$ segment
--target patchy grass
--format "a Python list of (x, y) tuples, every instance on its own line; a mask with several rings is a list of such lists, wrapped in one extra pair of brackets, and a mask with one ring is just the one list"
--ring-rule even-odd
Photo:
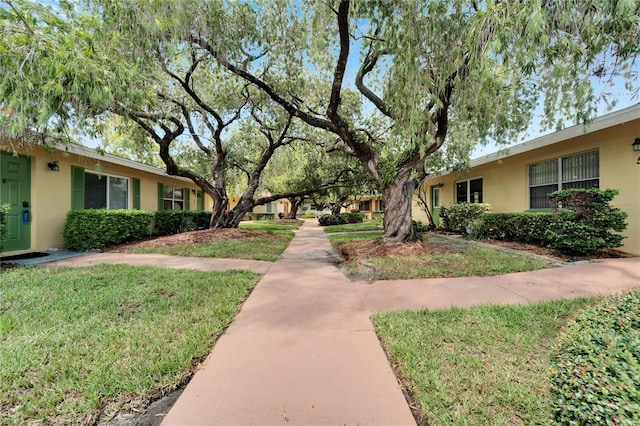
[(465, 309), (457, 308), (433, 312), (425, 311), (376, 314), (373, 318), (376, 330), (399, 376), (410, 395), (421, 424), (438, 425), (497, 425), (552, 424), (552, 418), (548, 376), (551, 360), (551, 349), (567, 319), (576, 316), (578, 310), (595, 303), (596, 299), (574, 299), (529, 305), (505, 306), (490, 305)]
[(328, 236), (330, 241), (334, 246), (347, 242), (368, 240), (372, 240), (380, 237), (383, 235), (383, 231), (373, 231), (369, 232), (349, 233), (336, 233)]
[(490, 276), (516, 272), (529, 271), (541, 269), (548, 267), (548, 262), (530, 256), (503, 252), (488, 247), (475, 247), (459, 253), (426, 255), (422, 256), (371, 258), (366, 261), (378, 267), (374, 279), (384, 280), (421, 278), (481, 276)]
[(274, 262), (287, 247), (294, 235), (292, 231), (274, 231), (273, 233), (264, 237), (255, 237), (236, 239), (224, 239), (206, 243), (195, 243), (162, 247), (139, 247), (128, 250), (129, 253), (152, 253), (181, 256), (246, 259), (267, 261)]
[(453, 240), (440, 237), (426, 237), (423, 242), (399, 245), (383, 245), (379, 239), (382, 233), (334, 234), (329, 236), (330, 240), (345, 259), (346, 269), (350, 274), (362, 279), (373, 280), (428, 278), (446, 278), (472, 276), (488, 276), (541, 269), (549, 267), (550, 263), (539, 257), (505, 251), (495, 248), (482, 246), (462, 240)]
[(276, 233), (279, 231), (291, 231), (296, 230), (302, 225), (302, 221), (287, 220), (279, 221), (263, 221), (244, 221), (240, 223), (239, 228), (246, 229), (268, 233)]
[(351, 232), (370, 231), (375, 231), (380, 230), (382, 226), (381, 221), (369, 221), (365, 222), (353, 224), (333, 225), (323, 227), (324, 232), (329, 233)]
[[(160, 244), (146, 243), (142, 245), (132, 245), (125, 250), (129, 253), (153, 253), (180, 256), (185, 256), (219, 258), (229, 258), (258, 260), (274, 262), (287, 247), (294, 235), (294, 231), (300, 227), (301, 221), (248, 221), (241, 223), (240, 228), (254, 232), (251, 236), (242, 236), (238, 229), (206, 230), (164, 237), (166, 243)], [(199, 234), (208, 235), (210, 241), (198, 242)], [(180, 241), (178, 237), (184, 237), (186, 241)], [(192, 237), (190, 242), (186, 236)], [(168, 241), (176, 238), (176, 241)]]
[(0, 294), (0, 424), (94, 424), (97, 420), (111, 417), (117, 410), (141, 409), (152, 399), (176, 388), (192, 374), (197, 363), (210, 352), (214, 342), (236, 315), (243, 301), (258, 280), (258, 275), (243, 271), (211, 272), (116, 265), (97, 265), (89, 267), (67, 268), (58, 267), (14, 269), (3, 273)]

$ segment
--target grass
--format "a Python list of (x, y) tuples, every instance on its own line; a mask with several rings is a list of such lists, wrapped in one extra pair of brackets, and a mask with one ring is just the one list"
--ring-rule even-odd
[(47, 424), (94, 424), (99, 418), (106, 419), (120, 408), (141, 408), (153, 396), (174, 389), (189, 377), (195, 365), (209, 353), (214, 342), (236, 315), (242, 302), (259, 279), (258, 275), (243, 271), (211, 272), (119, 265), (98, 265), (89, 267), (67, 268), (21, 268), (3, 272), (0, 292), (0, 424), (42, 423)]
[(366, 222), (352, 224), (336, 225), (326, 226), (322, 229), (327, 233), (351, 232), (368, 231), (372, 231), (381, 229), (381, 221), (370, 221)]
[(384, 280), (422, 278), (436, 278), (440, 277), (447, 278), (473, 276), (489, 276), (542, 269), (549, 265), (543, 260), (529, 256), (504, 252), (496, 249), (485, 247), (474, 247), (462, 252), (447, 254), (431, 254), (419, 256), (371, 258), (366, 261), (377, 266), (377, 271), (374, 279)]
[(379, 238), (383, 235), (383, 231), (369, 231), (371, 232), (349, 233), (338, 233), (329, 235), (329, 241), (334, 245), (338, 245), (346, 242), (367, 240)]
[[(427, 244), (433, 243), (442, 248), (447, 248), (450, 253), (440, 254), (426, 254), (419, 256), (405, 256), (371, 257), (364, 261), (375, 268), (366, 268), (366, 280), (382, 280), (428, 278), (447, 278), (471, 276), (489, 276), (542, 269), (549, 266), (548, 262), (538, 257), (504, 251), (459, 240), (451, 240), (436, 236), (432, 238), (426, 237)], [(329, 235), (329, 239), (334, 246), (347, 242), (374, 239), (382, 236), (382, 231), (378, 232), (344, 233)], [(357, 261), (350, 261), (347, 265), (347, 270), (357, 273), (358, 268)]]
[(373, 319), (376, 330), (399, 376), (412, 398), (422, 424), (437, 425), (482, 425), (552, 424), (551, 407), (547, 376), (550, 367), (551, 349), (562, 327), (580, 309), (594, 303), (596, 299), (575, 299), (529, 305), (505, 306), (488, 305), (469, 309), (454, 309), (432, 312), (427, 311), (375, 314)]
[(239, 239), (228, 239), (205, 243), (190, 244), (153, 248), (132, 248), (129, 253), (152, 253), (181, 256), (246, 259), (274, 262), (287, 247), (294, 235), (293, 230), (299, 229), (300, 223), (296, 222), (252, 221), (240, 223), (240, 228), (263, 232), (273, 236), (267, 237), (255, 237)]

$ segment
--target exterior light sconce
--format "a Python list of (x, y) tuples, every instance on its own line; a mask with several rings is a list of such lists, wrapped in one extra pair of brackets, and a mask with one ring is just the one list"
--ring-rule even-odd
[[(633, 151), (636, 152), (640, 152), (640, 137), (637, 137), (632, 144)], [(638, 157), (637, 162), (637, 164), (640, 164), (640, 157)]]
[(438, 187), (441, 188), (445, 185), (443, 184), (445, 183), (441, 182), (439, 184), (438, 182)]
[(191, 189), (191, 193), (194, 195), (196, 195), (196, 191), (197, 192), (195, 189)]
[(50, 162), (47, 165), (51, 171), (59, 171), (60, 169), (57, 159), (56, 161)]

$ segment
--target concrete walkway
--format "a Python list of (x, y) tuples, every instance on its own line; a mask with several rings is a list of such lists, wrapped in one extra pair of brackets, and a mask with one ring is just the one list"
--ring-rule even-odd
[(640, 285), (640, 259), (616, 259), (570, 267), (482, 278), (438, 279), (376, 282), (372, 284), (350, 282), (332, 263), (334, 256), (327, 238), (315, 221), (306, 221), (282, 256), (269, 270), (257, 286), (228, 330), (219, 340), (203, 367), (198, 371), (165, 419), (162, 425), (244, 425), (248, 424), (345, 425), (409, 425), (415, 422), (368, 318), (375, 311), (425, 308), (436, 309), (454, 306), (467, 306), (489, 302), (520, 303), (586, 295), (609, 294)]

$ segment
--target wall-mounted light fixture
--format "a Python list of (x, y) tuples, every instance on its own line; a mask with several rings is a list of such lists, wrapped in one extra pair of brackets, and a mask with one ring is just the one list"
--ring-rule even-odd
[(438, 187), (441, 188), (445, 185), (443, 184), (445, 183), (441, 182), (439, 184), (438, 182)]
[[(633, 151), (638, 152), (640, 151), (640, 137), (637, 137), (632, 144)], [(637, 164), (640, 164), (640, 157), (638, 157), (637, 162)]]
[(57, 159), (56, 161), (50, 162), (47, 165), (51, 171), (59, 171), (60, 169)]

